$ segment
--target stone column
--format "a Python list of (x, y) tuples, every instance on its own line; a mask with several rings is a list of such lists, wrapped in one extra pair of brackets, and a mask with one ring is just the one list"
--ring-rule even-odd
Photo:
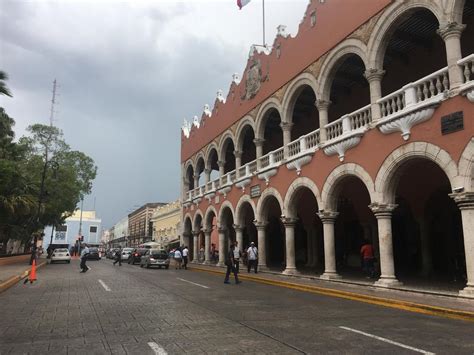
[(240, 151), (235, 150), (234, 152), (235, 160), (236, 170), (236, 174), (237, 178), (240, 177), (239, 174), (239, 169), (241, 166), (241, 162), (242, 152)]
[(280, 126), (282, 128), (283, 134), (283, 140), (284, 156), (285, 160), (289, 155), (289, 151), (288, 146), (291, 141), (291, 132), (293, 125), (293, 123), (289, 122), (282, 122), (281, 121)]
[(212, 170), (210, 168), (206, 168), (204, 171), (205, 175), (205, 182), (206, 184), (210, 182), (210, 178), (212, 177), (210, 177)]
[(283, 273), (289, 275), (293, 275), (298, 273), (296, 268), (295, 257), (295, 231), (296, 219), (288, 218), (283, 218), (282, 221), (285, 227), (286, 259), (286, 267)]
[(321, 211), (318, 215), (323, 223), (324, 237), (324, 246), (325, 264), (325, 268), (324, 272), (321, 276), (321, 278), (326, 279), (336, 279), (341, 277), (337, 273), (336, 267), (335, 246), (335, 239), (334, 226), (335, 220), (339, 213), (330, 211)]
[(458, 60), (462, 59), (461, 44), (460, 39), (462, 33), (466, 26), (462, 24), (453, 22), (446, 24), (438, 29), (437, 33), (441, 36), (445, 43), (446, 55), (448, 67), (450, 86), (451, 89), (455, 88), (463, 84), (464, 80), (462, 68), (457, 64)]
[(242, 252), (243, 250), (243, 227), (238, 225), (234, 225), (234, 229), (236, 233), (236, 240), (238, 244), (239, 251)]
[(224, 171), (225, 165), (225, 161), (221, 160), (220, 159), (217, 163), (219, 167), (219, 176), (222, 177), (225, 173), (225, 169)]
[(325, 127), (328, 123), (328, 109), (331, 102), (330, 101), (320, 100), (316, 100), (315, 104), (318, 110), (319, 114), (320, 137), (320, 143), (324, 143), (327, 139), (326, 129)]
[(465, 256), (466, 265), (467, 283), (466, 287), (458, 293), (465, 297), (474, 298), (474, 192), (466, 192), (462, 193), (454, 193), (450, 195), (455, 201), (461, 211)]
[(199, 231), (194, 231), (193, 234), (193, 258), (192, 262), (194, 263), (198, 263), (198, 247)]
[(375, 122), (381, 118), (381, 110), (380, 105), (376, 102), (382, 97), (381, 82), (385, 71), (380, 69), (369, 68), (363, 73), (369, 84), (370, 92), (371, 111), (372, 121)]
[(219, 260), (217, 264), (217, 266), (219, 266), (223, 267), (225, 264), (225, 257), (226, 251), (225, 246), (226, 228), (218, 228), (219, 242)]
[(257, 230), (258, 250), (258, 266), (259, 270), (263, 270), (267, 269), (266, 258), (266, 223), (260, 222), (256, 222), (254, 223), (255, 225)]
[(206, 229), (205, 231), (204, 229), (205, 239), (205, 257), (204, 264), (210, 264), (211, 262), (210, 250), (211, 244), (211, 234), (212, 230), (210, 229)]
[(194, 180), (194, 188), (200, 187), (199, 186), (199, 175), (197, 174), (193, 176)]
[(379, 279), (375, 284), (379, 286), (389, 287), (401, 285), (401, 282), (396, 278), (395, 273), (393, 251), (392, 230), (391, 219), (393, 210), (398, 206), (395, 204), (382, 204), (374, 203), (368, 206), (373, 212), (377, 220), (378, 226), (379, 247), (380, 255), (380, 261), (381, 275)]
[(261, 163), (259, 158), (263, 156), (263, 145), (265, 140), (261, 138), (255, 138), (253, 142), (254, 142), (256, 149), (256, 150), (257, 170), (261, 168)]

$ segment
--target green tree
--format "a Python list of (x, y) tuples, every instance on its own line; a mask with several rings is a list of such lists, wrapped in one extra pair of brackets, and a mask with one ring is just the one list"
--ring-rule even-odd
[(5, 83), (6, 80), (8, 80), (8, 76), (4, 71), (0, 71), (0, 93), (1, 95), (12, 96), (11, 93)]

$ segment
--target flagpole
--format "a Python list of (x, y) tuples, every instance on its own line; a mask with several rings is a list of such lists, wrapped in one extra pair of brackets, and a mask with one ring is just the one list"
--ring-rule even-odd
[(265, 34), (265, 0), (262, 0), (262, 7), (263, 23), (263, 46), (266, 47)]

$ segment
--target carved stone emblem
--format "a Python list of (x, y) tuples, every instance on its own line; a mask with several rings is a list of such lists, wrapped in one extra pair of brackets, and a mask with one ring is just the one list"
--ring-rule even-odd
[(259, 59), (254, 59), (251, 64), (246, 74), (245, 91), (244, 95), (242, 97), (243, 100), (248, 100), (254, 97), (258, 92), (261, 86), (262, 78), (262, 74), (261, 63)]

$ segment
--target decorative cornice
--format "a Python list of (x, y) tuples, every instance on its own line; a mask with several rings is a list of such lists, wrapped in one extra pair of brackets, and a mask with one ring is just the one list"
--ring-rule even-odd
[(376, 217), (377, 218), (391, 218), (393, 211), (399, 205), (395, 204), (385, 204), (373, 203), (368, 206), (372, 211)]
[(282, 224), (286, 227), (294, 227), (296, 224), (298, 220), (299, 219), (286, 217), (281, 217)]
[(369, 83), (373, 81), (381, 81), (386, 72), (384, 71), (386, 70), (372, 68), (368, 68), (364, 73), (364, 77), (366, 78)]
[(318, 111), (327, 111), (331, 102), (332, 101), (326, 100), (317, 99), (315, 102), (315, 106), (317, 107)]
[(339, 214), (339, 212), (321, 210), (319, 213), (317, 213), (323, 224), (333, 224)]
[(444, 40), (452, 36), (460, 37), (462, 33), (466, 27), (467, 26), (463, 24), (459, 24), (455, 22), (450, 22), (441, 27), (436, 31), (442, 38)]

